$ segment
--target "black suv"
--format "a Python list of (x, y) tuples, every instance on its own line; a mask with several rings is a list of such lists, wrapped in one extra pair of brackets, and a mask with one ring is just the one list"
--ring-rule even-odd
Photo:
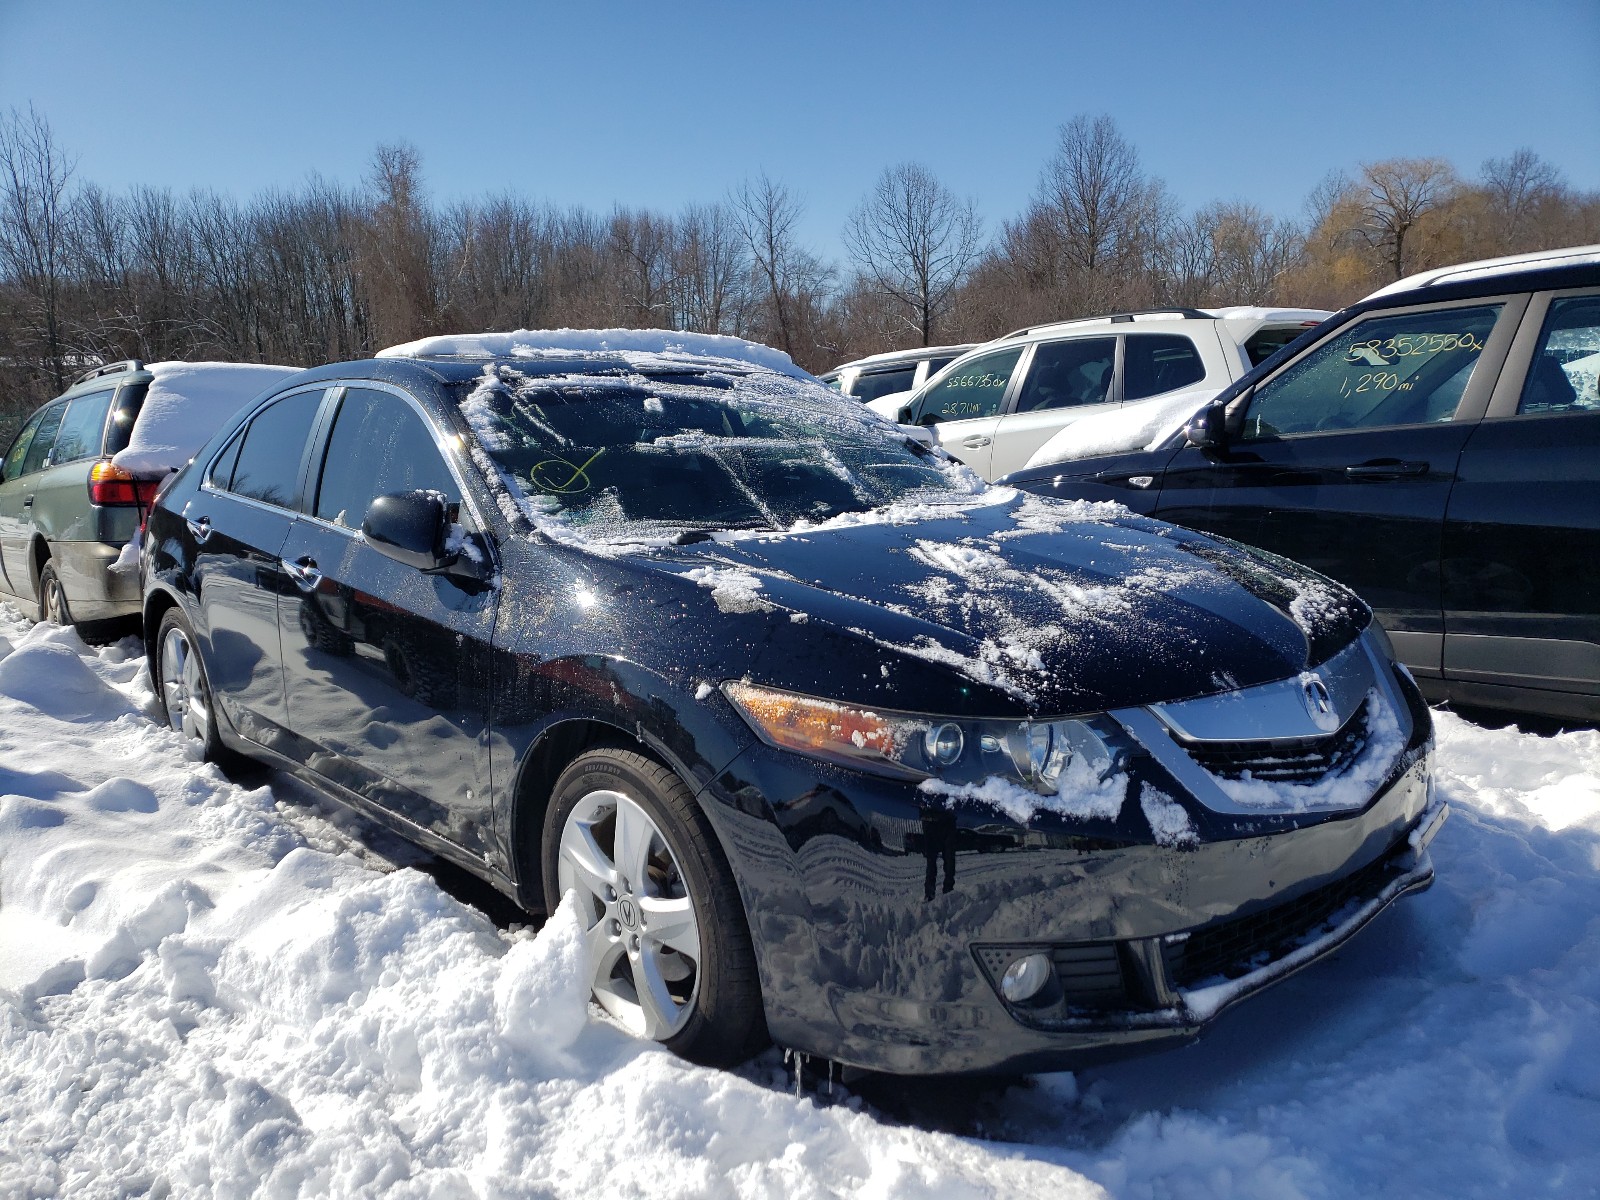
[(1027, 469), (1001, 481), (1044, 496), (1121, 501), (1136, 511), (1218, 534), (1295, 559), (1352, 587), (1373, 607), (1406, 664), (1432, 699), (1591, 721), (1600, 720), (1600, 255), (1567, 251), (1564, 265), (1465, 266), (1396, 285), (1332, 317), (1233, 385), (1183, 431), (1154, 448)]
[(514, 335), (485, 336), (486, 353), (449, 353), (426, 341), (399, 357), (329, 366), (293, 376), (223, 430), (157, 498), (144, 542), (145, 626), (153, 680), (170, 722), (212, 756), (234, 750), (278, 764), (541, 910), (566, 902), (584, 930), (595, 997), (621, 1023), (699, 1060), (737, 1060), (765, 1039), (860, 1067), (905, 1072), (1044, 1067), (1107, 1048), (1152, 1046), (1192, 1036), (1223, 1008), (1338, 946), (1395, 898), (1432, 880), (1426, 846), (1445, 810), (1431, 790), (1431, 718), (1359, 599), (1313, 574), (1144, 517), (1099, 515), (991, 486), (809, 378), (706, 354), (673, 353), (514, 353)]

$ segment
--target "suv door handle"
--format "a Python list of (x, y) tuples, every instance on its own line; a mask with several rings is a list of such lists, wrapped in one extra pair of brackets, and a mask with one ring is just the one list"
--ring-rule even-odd
[(203, 516), (195, 520), (184, 519), (189, 531), (197, 543), (202, 544), (207, 541), (212, 531), (211, 524), (208, 517)]
[(968, 435), (961, 443), (964, 448), (979, 448), (990, 445), (992, 438), (980, 435)]
[(314, 560), (306, 555), (295, 561), (280, 560), (281, 564), (286, 572), (301, 590), (309, 593), (314, 592), (323, 577)]
[(1424, 461), (1405, 461), (1390, 459), (1374, 461), (1345, 467), (1345, 473), (1350, 477), (1382, 480), (1425, 475), (1429, 469), (1429, 463)]
[(28, 508), (32, 506), (34, 502), (34, 496), (30, 495), (23, 500), (22, 505), (23, 508)]

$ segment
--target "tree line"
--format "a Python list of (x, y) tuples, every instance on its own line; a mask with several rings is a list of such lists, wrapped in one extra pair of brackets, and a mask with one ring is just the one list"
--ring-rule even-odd
[(759, 174), (716, 198), (672, 212), (620, 204), (604, 213), (503, 194), (439, 206), (428, 199), (418, 152), (405, 144), (378, 147), (366, 178), (353, 187), (321, 179), (249, 198), (142, 186), (115, 193), (76, 177), (75, 162), (34, 108), (0, 115), (0, 434), (5, 440), (30, 410), (98, 361), (212, 359), (308, 365), (354, 357), (432, 333), (554, 327), (663, 327), (738, 335), (777, 346), (814, 372), (864, 354), (915, 345), (984, 340), (1028, 324), (1100, 312), (1170, 305), (1276, 304), (1336, 308), (1397, 277), (1438, 264), (1600, 240), (1600, 193), (1574, 190), (1554, 166), (1525, 149), (1486, 162), (1469, 178), (1440, 158), (1393, 158), (1330, 174), (1314, 189), (1298, 219), (1271, 214), (1244, 200), (1216, 201), (1186, 213), (1108, 116), (1079, 115), (1063, 125), (1026, 209), (988, 231), (976, 209), (916, 162), (885, 168), (842, 229), (844, 262), (828, 261), (802, 238), (803, 196), (784, 182)]

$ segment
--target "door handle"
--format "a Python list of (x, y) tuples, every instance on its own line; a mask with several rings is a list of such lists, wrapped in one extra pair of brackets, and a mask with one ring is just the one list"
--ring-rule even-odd
[(25, 508), (30, 508), (34, 502), (34, 497), (30, 495), (23, 500), (22, 507)]
[(1429, 469), (1429, 463), (1425, 461), (1404, 461), (1391, 459), (1375, 461), (1346, 467), (1344, 472), (1350, 477), (1382, 480), (1425, 475)]
[(212, 531), (211, 524), (208, 517), (203, 516), (196, 520), (185, 519), (188, 529), (196, 542), (202, 544), (207, 541)]
[(980, 448), (991, 444), (991, 438), (986, 436), (978, 435), (968, 435), (961, 443), (964, 448)]
[(315, 591), (323, 576), (316, 564), (309, 556), (303, 556), (296, 561), (280, 560), (285, 571), (294, 581), (297, 587), (308, 593)]

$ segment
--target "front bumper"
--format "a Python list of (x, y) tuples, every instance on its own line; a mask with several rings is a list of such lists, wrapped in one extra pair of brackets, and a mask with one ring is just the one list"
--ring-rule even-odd
[[(701, 793), (741, 888), (760, 967), (770, 1033), (779, 1044), (866, 1069), (905, 1074), (1058, 1070), (1191, 1038), (1226, 1008), (1337, 949), (1393, 901), (1432, 882), (1427, 848), (1446, 811), (1433, 797), (1431, 724), (1418, 696), (1406, 698), (1412, 720), (1407, 746), (1387, 780), (1359, 811), (1286, 814), (1203, 814), (1191, 803), (1200, 837), (1184, 845), (1161, 845), (1136, 827), (1143, 788), (1193, 799), (1180, 780), (1154, 755), (1130, 764), (1129, 799), (1119, 822), (1039, 821), (1022, 827), (979, 809), (930, 804), (901, 784), (832, 768), (760, 745), (747, 750)], [(1043, 1003), (1019, 1005), (1004, 1001), (997, 984), (1011, 958), (1038, 952), (1049, 954), (1064, 985)], [(1095, 986), (1075, 989), (1074, 972)]]

